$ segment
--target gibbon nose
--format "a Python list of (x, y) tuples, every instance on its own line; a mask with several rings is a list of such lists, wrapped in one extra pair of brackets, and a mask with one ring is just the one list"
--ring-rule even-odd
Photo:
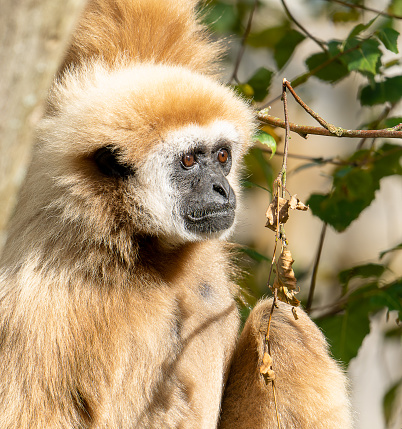
[(217, 202), (226, 203), (231, 202), (234, 198), (234, 194), (232, 189), (229, 183), (226, 178), (227, 177), (216, 178), (215, 176), (215, 180), (212, 181), (212, 187), (214, 198)]
[(216, 192), (222, 196), (226, 199), (228, 199), (230, 191), (229, 185), (225, 187), (223, 184), (218, 183), (214, 183), (213, 186), (213, 191)]

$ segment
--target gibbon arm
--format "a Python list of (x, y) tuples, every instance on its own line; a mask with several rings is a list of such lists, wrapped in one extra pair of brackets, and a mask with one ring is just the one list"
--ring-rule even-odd
[[(297, 309), (298, 321), (294, 318), (289, 305), (278, 301), (278, 308), (274, 309), (270, 332), (272, 367), (275, 373), (275, 390), (278, 413), (282, 429), (290, 428), (295, 429), (347, 429), (353, 427), (349, 408), (346, 377), (335, 361), (330, 357), (327, 344), (321, 331), (301, 309)], [(272, 300), (263, 300), (255, 307), (248, 318), (234, 354), (232, 364), (223, 399), (219, 429), (239, 429), (278, 428), (272, 385), (272, 381), (266, 384), (259, 371), (262, 361), (265, 337)]]

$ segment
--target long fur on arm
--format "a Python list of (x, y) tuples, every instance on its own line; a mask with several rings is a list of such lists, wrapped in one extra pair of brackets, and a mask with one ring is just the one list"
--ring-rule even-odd
[[(335, 361), (330, 357), (327, 344), (321, 331), (301, 309), (297, 309), (298, 320), (294, 319), (290, 306), (279, 301), (278, 308), (274, 309), (270, 332), (271, 353), (275, 374), (276, 400), (282, 429), (348, 429), (352, 427), (352, 422), (348, 400), (346, 377)], [(229, 378), (223, 398), (221, 420), (219, 429), (232, 429), (278, 428), (271, 381), (266, 385), (259, 371), (263, 356), (265, 336), (272, 300), (266, 300), (261, 302), (254, 308), (247, 321), (235, 352)]]

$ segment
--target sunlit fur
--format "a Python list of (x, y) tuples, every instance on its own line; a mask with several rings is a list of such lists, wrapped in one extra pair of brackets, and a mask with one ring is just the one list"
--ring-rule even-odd
[[(0, 284), (0, 429), (217, 428), (223, 389), (235, 347), (239, 322), (233, 295), (236, 288), (232, 282), (234, 271), (225, 241), (234, 227), (211, 234), (198, 234), (187, 231), (177, 211), (180, 194), (172, 183), (171, 176), (176, 158), (191, 149), (197, 141), (212, 145), (224, 138), (230, 145), (234, 165), (227, 178), (237, 194), (241, 158), (248, 148), (254, 127), (252, 112), (248, 105), (217, 81), (215, 63), (220, 47), (210, 42), (194, 11), (195, 0), (94, 0), (89, 3), (49, 95), (46, 115), (40, 123), (32, 161), (9, 231), (9, 237), (1, 259)], [(121, 162), (133, 167), (135, 174), (125, 179), (103, 176), (94, 162), (94, 152), (109, 144), (118, 149)], [(286, 325), (287, 330), (298, 329), (302, 338), (311, 336), (311, 322), (302, 322), (295, 327)], [(291, 343), (286, 344), (290, 367), (297, 364)], [(322, 377), (312, 382), (326, 385), (332, 381)], [(305, 391), (291, 390), (296, 402)], [(232, 371), (230, 384), (242, 375)], [(321, 336), (315, 347), (322, 349)], [(328, 358), (324, 365), (335, 366)]]
[(194, 10), (198, 0), (169, 0), (162, 4), (160, 0), (137, 0), (131, 1), (123, 0), (105, 1), (89, 1), (85, 14), (79, 23), (79, 27), (73, 36), (72, 43), (60, 72), (72, 65), (79, 65), (86, 64), (89, 60), (101, 58), (104, 65), (113, 70), (118, 62), (127, 59), (131, 62), (142, 62), (171, 64), (201, 73), (211, 75), (217, 74), (217, 60), (221, 52), (220, 43), (211, 43), (209, 36)]
[(323, 335), (317, 327), (299, 307), (296, 312), (299, 319), (295, 319), (288, 305), (280, 302), (274, 310), (270, 331), (270, 349), (275, 377), (275, 392), (278, 415), (276, 414), (275, 401), (272, 384), (266, 383), (257, 370), (262, 364), (265, 339), (272, 300), (265, 300), (257, 304), (246, 323), (236, 348), (230, 374), (222, 404), (222, 419), (219, 429), (239, 428), (243, 429), (268, 428), (278, 428), (278, 419), (283, 429), (350, 429), (352, 425), (352, 418), (348, 396), (346, 380), (335, 361), (329, 356), (328, 347)]

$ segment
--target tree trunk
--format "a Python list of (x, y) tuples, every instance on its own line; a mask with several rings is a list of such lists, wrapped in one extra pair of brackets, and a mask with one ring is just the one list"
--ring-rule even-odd
[(14, 206), (19, 187), (24, 177), (30, 157), (34, 129), (42, 114), (43, 103), (52, 79), (61, 61), (71, 33), (85, 3), (85, 0), (0, 0), (0, 196), (0, 252), (6, 236), (5, 228)]

